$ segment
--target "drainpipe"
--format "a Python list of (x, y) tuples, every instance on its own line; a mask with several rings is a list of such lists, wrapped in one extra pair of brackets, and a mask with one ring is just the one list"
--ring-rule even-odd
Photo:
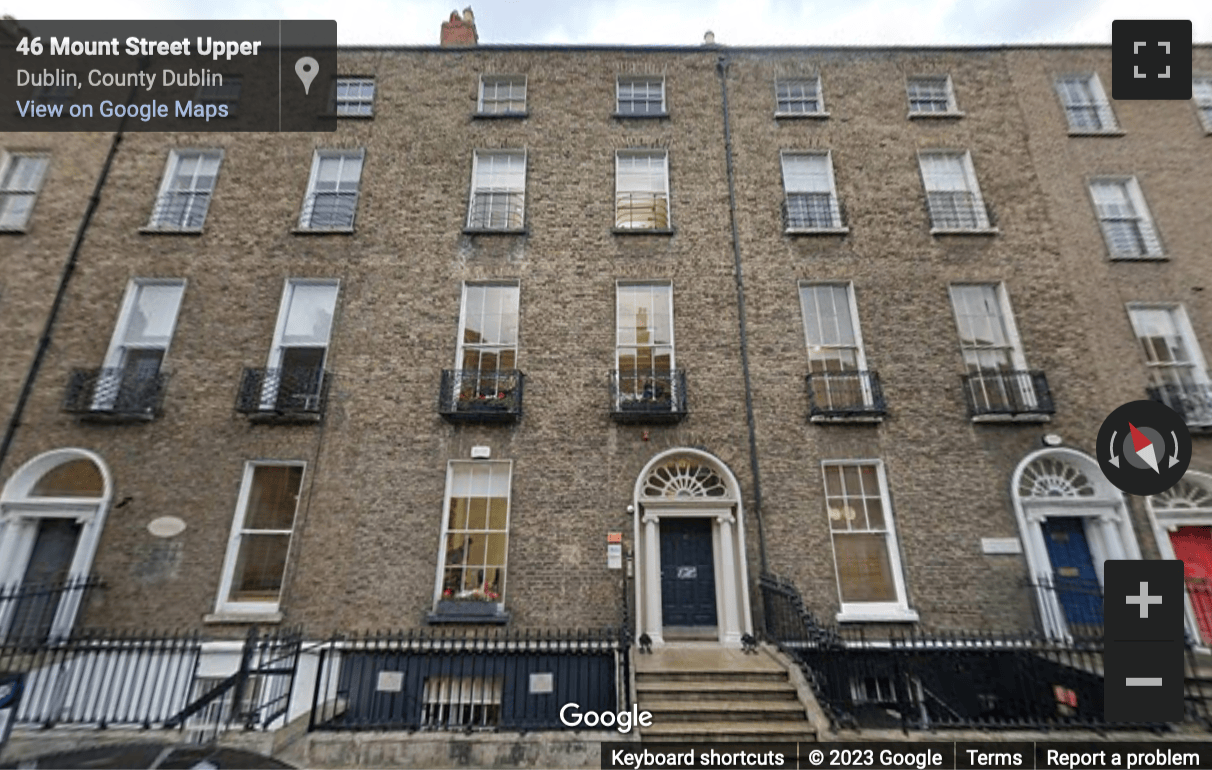
[(727, 56), (721, 55), (717, 61), (717, 71), (720, 77), (731, 228), (734, 257), (734, 272), (737, 294), (741, 359), (745, 389), (745, 402), (751, 470), (753, 479), (754, 501), (753, 512), (758, 527), (760, 565), (762, 574), (768, 573), (766, 541), (762, 517), (762, 487), (756, 443), (756, 434), (751, 377), (749, 364), (745, 301), (741, 252), (737, 219), (737, 210), (728, 100), (726, 77), (729, 64)]
[[(108, 152), (72, 242), (67, 260), (64, 266), (53, 302), (35, 352), (34, 357), (7, 425), (3, 439), (0, 443), (0, 469), (2, 469), (12, 445), (26, 405), (50, 344), (53, 329), (70, 281), (77, 264), (84, 237), (100, 201), (101, 194), (120, 144), (123, 139), (123, 129), (128, 118), (123, 116), (114, 132)], [(137, 95), (136, 87), (133, 86), (126, 105), (132, 105)], [(150, 59), (144, 58), (139, 71), (146, 69)]]

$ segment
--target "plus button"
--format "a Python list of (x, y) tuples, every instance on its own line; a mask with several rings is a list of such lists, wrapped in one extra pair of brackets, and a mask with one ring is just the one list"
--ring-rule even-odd
[(1148, 592), (1148, 582), (1140, 581), (1140, 595), (1134, 596), (1130, 595), (1126, 597), (1126, 604), (1139, 604), (1140, 618), (1145, 619), (1149, 618), (1148, 611), (1149, 605), (1154, 604), (1162, 605), (1162, 598), (1160, 595), (1154, 596), (1150, 596)]

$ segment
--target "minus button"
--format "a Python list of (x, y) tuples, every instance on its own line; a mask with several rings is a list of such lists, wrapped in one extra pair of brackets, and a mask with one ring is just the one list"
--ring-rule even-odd
[(1161, 687), (1163, 683), (1162, 677), (1126, 677), (1126, 686), (1131, 687)]

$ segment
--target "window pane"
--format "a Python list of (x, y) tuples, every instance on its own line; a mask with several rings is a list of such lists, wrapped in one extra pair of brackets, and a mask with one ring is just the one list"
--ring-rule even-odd
[(921, 167), (927, 191), (968, 191), (963, 156), (956, 154), (933, 154), (921, 156)]
[(91, 460), (81, 458), (61, 464), (46, 472), (34, 485), (28, 494), (32, 497), (101, 497), (104, 492), (104, 483), (100, 471)]
[(277, 601), (280, 593), (290, 538), (290, 534), (243, 534), (241, 538), (236, 564), (234, 570), (229, 599), (233, 601)]
[(896, 602), (897, 597), (888, 550), (887, 537), (883, 534), (865, 534), (835, 533), (834, 542), (842, 602)]
[(803, 192), (832, 193), (829, 177), (829, 156), (822, 154), (785, 154), (782, 156), (785, 187), (787, 193)]
[(288, 531), (292, 529), (302, 479), (303, 469), (299, 466), (255, 466), (253, 474), (243, 528), (247, 530), (271, 530)]
[(173, 329), (184, 288), (182, 285), (141, 284), (136, 287), (136, 297), (129, 318), (123, 339), (126, 344), (160, 344), (167, 345)]
[(301, 344), (314, 343), (322, 346), (327, 345), (338, 289), (337, 285), (293, 283), (289, 286), (289, 307), (281, 342), (291, 344)]

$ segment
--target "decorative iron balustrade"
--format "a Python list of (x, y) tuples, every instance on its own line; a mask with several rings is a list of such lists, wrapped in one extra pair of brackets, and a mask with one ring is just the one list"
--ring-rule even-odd
[(203, 226), (207, 213), (211, 197), (210, 190), (172, 190), (158, 197), (153, 212), (150, 227), (157, 229), (174, 230), (200, 230)]
[(522, 417), (524, 374), (517, 370), (443, 370), (439, 398), (439, 413), (447, 420), (453, 422), (515, 422)]
[(244, 368), (237, 399), (236, 410), (257, 421), (300, 422), (314, 422), (320, 420), (325, 411), (331, 380), (331, 373), (315, 367), (293, 367), (272, 369)]
[(791, 193), (786, 196), (782, 208), (784, 229), (789, 232), (831, 231), (846, 227), (847, 220), (845, 207), (833, 193)]
[(887, 414), (887, 408), (878, 374), (872, 370), (842, 372), (814, 372), (806, 376), (808, 388), (811, 419), (815, 421), (878, 420)]
[(932, 230), (984, 230), (995, 226), (995, 220), (992, 210), (977, 198), (975, 194), (965, 191), (938, 191), (927, 193), (927, 204)]
[[(805, 609), (798, 591), (790, 582), (764, 574), (760, 577), (766, 636), (798, 663), (835, 728), (966, 729), (1164, 728), (1162, 724), (1107, 723), (1104, 718), (1103, 644), (1101, 636), (1054, 638), (1031, 632), (889, 632), (876, 637), (861, 628), (840, 630), (822, 625)], [(1188, 653), (1185, 692), (1188, 721), (1207, 721), (1205, 700), (1196, 676), (1196, 660)]]
[(615, 228), (626, 230), (669, 230), (669, 212), (668, 197), (666, 193), (641, 192), (616, 192), (616, 211)]
[(629, 632), (610, 628), (599, 630), (486, 632), (468, 633), (425, 630), (394, 634), (375, 633), (335, 638), (321, 650), (309, 730), (421, 730), (426, 731), (569, 730), (559, 719), (560, 706), (576, 702), (582, 711), (618, 711), (618, 704), (629, 704), (629, 681), (624, 678), (630, 653)]
[(169, 375), (158, 369), (153, 372), (138, 368), (101, 368), (97, 369), (75, 369), (70, 373), (63, 406), (65, 411), (90, 419), (118, 421), (147, 421), (155, 419), (159, 415)]
[(327, 230), (332, 229), (345, 230), (352, 229), (358, 200), (358, 193), (350, 191), (318, 191), (311, 194), (307, 200), (302, 218), (304, 229), (312, 229)]
[(687, 402), (686, 373), (681, 368), (667, 371), (645, 372), (613, 370), (611, 374), (611, 417), (620, 423), (673, 423), (681, 421), (688, 415)]
[(104, 586), (95, 575), (47, 584), (23, 584), (0, 587), (0, 647), (23, 649), (35, 648), (48, 642), (70, 634), (72, 624), (78, 612), (95, 590)]
[(1045, 374), (1041, 371), (980, 371), (962, 375), (964, 392), (970, 414), (974, 419), (989, 418), (1041, 418), (1056, 412)]
[(1023, 582), (1024, 588), (1032, 594), (1031, 603), (1037, 622), (1037, 630), (1046, 637), (1102, 644), (1104, 618), (1103, 613), (1104, 598), (1101, 583), (1096, 579), (1069, 577), (1056, 574), (1034, 578)]
[(1212, 383), (1194, 383), (1182, 384), (1172, 383), (1152, 386), (1146, 390), (1151, 400), (1164, 404), (1179, 414), (1191, 431), (1212, 431)]
[(477, 191), (474, 195), (468, 219), (468, 228), (475, 230), (521, 230), (524, 224), (524, 194), (520, 192), (487, 192)]
[(229, 728), (266, 729), (283, 724), (297, 672), (302, 637), (294, 630), (259, 636), (255, 628), (248, 631), (237, 672), (216, 683), (198, 676), (200, 658), (208, 641), (196, 633), (153, 633), (94, 629), (78, 631), (63, 639), (49, 639), (35, 645), (0, 642), (0, 671), (22, 673), (25, 690), (16, 714), (17, 723), (50, 727), (65, 724), (103, 728), (122, 725), (147, 729), (184, 727), (193, 742), (206, 742)]

